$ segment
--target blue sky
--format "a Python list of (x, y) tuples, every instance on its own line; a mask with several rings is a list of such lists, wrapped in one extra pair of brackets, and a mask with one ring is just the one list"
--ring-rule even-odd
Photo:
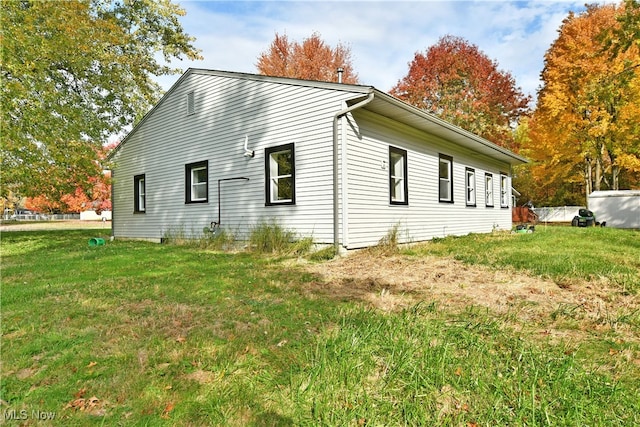
[[(476, 45), (503, 69), (510, 72), (524, 92), (535, 97), (545, 52), (558, 35), (557, 30), (570, 11), (583, 11), (585, 0), (579, 1), (426, 1), (249, 1), (177, 0), (188, 14), (180, 20), (185, 31), (196, 38), (195, 46), (201, 50), (204, 60), (175, 62), (181, 68), (193, 67), (253, 73), (258, 56), (269, 47), (276, 33), (285, 34), (293, 41), (301, 41), (316, 31), (331, 46), (341, 43), (351, 48), (353, 64), (362, 84), (373, 86), (386, 92), (408, 73), (408, 65), (417, 51), (423, 52), (441, 37), (448, 34), (462, 37)], [(160, 83), (166, 90), (177, 80), (177, 76), (159, 78)]]

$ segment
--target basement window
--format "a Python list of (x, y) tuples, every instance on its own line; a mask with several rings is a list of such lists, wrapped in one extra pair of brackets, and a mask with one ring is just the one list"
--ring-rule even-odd
[(295, 160), (294, 143), (284, 145), (265, 149), (265, 184), (266, 182), (265, 195), (266, 205), (291, 205), (295, 204)]
[(187, 164), (185, 167), (185, 203), (189, 204), (192, 203), (204, 203), (208, 202), (208, 160), (195, 163)]
[(134, 213), (144, 213), (146, 209), (146, 197), (145, 174), (134, 176)]
[(407, 151), (393, 147), (389, 147), (389, 179), (390, 203), (397, 205), (408, 205), (407, 158)]
[(447, 203), (453, 203), (453, 182), (452, 175), (453, 165), (453, 161), (452, 157), (446, 155), (440, 154), (439, 159), (439, 201)]

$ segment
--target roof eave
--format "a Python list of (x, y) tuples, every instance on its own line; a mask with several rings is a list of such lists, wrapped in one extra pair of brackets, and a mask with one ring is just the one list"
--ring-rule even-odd
[(466, 147), (473, 149), (474, 144), (476, 147), (475, 151), (492, 153), (497, 157), (513, 166), (514, 165), (529, 163), (527, 159), (513, 152), (464, 129), (447, 122), (436, 116), (409, 104), (374, 88), (375, 96), (379, 99), (418, 118), (436, 126), (439, 130), (438, 135), (458, 144), (460, 143), (454, 140), (462, 138), (464, 140), (472, 141), (471, 147)]

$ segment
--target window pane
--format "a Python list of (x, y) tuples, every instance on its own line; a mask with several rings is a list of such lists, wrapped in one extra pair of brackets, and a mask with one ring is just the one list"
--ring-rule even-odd
[(441, 159), (439, 165), (439, 176), (440, 178), (444, 178), (449, 179), (449, 168), (450, 162), (446, 160)]
[(390, 151), (390, 196), (392, 202), (406, 202), (405, 191), (405, 167), (406, 155), (404, 152)]
[(467, 204), (471, 205), (475, 205), (476, 202), (475, 197), (475, 172), (472, 170), (466, 170), (466, 183), (467, 193), (466, 197)]
[(292, 174), (292, 154), (291, 150), (290, 150), (273, 153), (271, 156), (275, 164), (275, 173), (277, 176), (290, 175)]
[(439, 187), (440, 195), (440, 199), (444, 200), (448, 200), (450, 199), (449, 188), (449, 181), (447, 180), (440, 180), (440, 189)]
[(493, 180), (491, 176), (487, 176), (486, 179), (486, 189), (485, 187), (486, 193), (486, 205), (490, 206), (493, 205)]
[(508, 197), (509, 199), (508, 192), (508, 181), (506, 176), (505, 175), (501, 175), (501, 206), (506, 207), (508, 206), (509, 202)]
[(293, 181), (292, 177), (288, 177), (284, 178), (280, 178), (274, 179), (273, 190), (274, 188), (273, 197), (273, 201), (279, 201), (292, 200), (293, 194)]
[(207, 191), (206, 183), (201, 183), (199, 184), (194, 184), (192, 187), (192, 200), (202, 200), (207, 198), (206, 189)]
[(391, 167), (391, 172), (392, 176), (400, 177), (402, 176), (404, 172), (403, 157), (400, 153), (391, 153), (390, 157), (391, 157), (392, 162)]
[(145, 180), (140, 178), (139, 183), (139, 193), (138, 210), (143, 211), (145, 210)]
[(393, 180), (393, 183), (391, 189), (391, 196), (392, 200), (397, 201), (404, 201), (404, 184), (403, 179), (399, 178)]
[(273, 152), (269, 149), (266, 150), (267, 160), (267, 204), (272, 203), (289, 203), (293, 204), (295, 201), (295, 177), (294, 154), (293, 143), (286, 146), (276, 147)]
[(204, 168), (198, 168), (200, 169), (196, 169), (192, 170), (192, 184), (196, 184), (206, 182), (207, 180), (207, 170)]

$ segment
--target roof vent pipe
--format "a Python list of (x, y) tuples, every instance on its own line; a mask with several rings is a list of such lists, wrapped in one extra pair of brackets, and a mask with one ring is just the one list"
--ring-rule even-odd
[(342, 67), (340, 67), (337, 69), (338, 79), (338, 83), (342, 83), (342, 78), (344, 70)]

